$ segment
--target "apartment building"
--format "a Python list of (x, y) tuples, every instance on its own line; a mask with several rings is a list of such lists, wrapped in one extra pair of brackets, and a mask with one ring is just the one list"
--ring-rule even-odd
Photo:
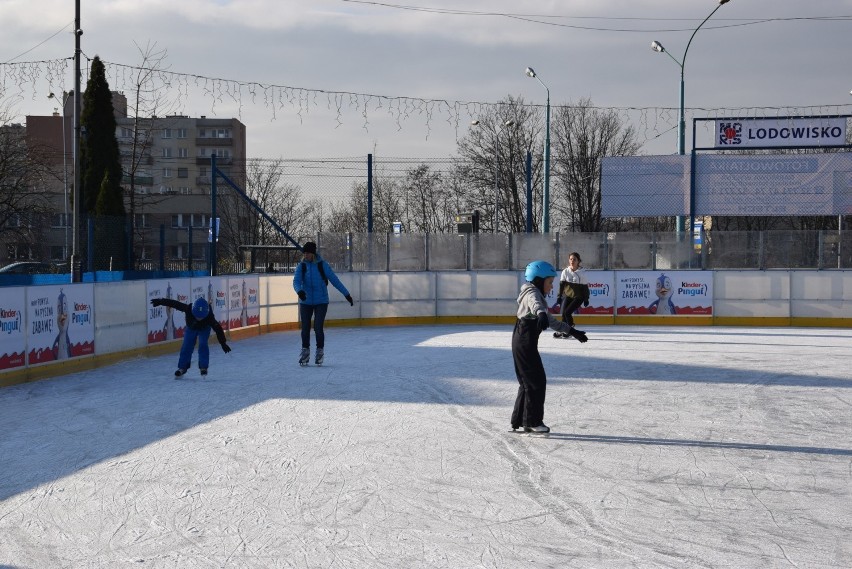
[[(122, 182), (125, 189), (125, 207), (132, 220), (134, 258), (140, 267), (156, 266), (161, 256), (171, 262), (182, 262), (190, 257), (199, 261), (207, 261), (207, 236), (211, 213), (211, 155), (216, 155), (218, 168), (239, 186), (245, 187), (246, 126), (235, 118), (214, 118), (174, 115), (163, 117), (128, 117), (126, 96), (114, 91), (113, 97), (117, 126), (116, 136), (119, 144), (124, 174)], [(26, 136), (31, 146), (46, 149), (54, 175), (44, 182), (49, 188), (54, 212), (37, 248), (6, 248), (8, 262), (24, 257), (55, 261), (67, 259), (71, 252), (68, 243), (72, 223), (73, 165), (73, 97), (63, 96), (63, 112), (55, 111), (52, 116), (27, 116)], [(220, 243), (230, 238), (245, 225), (247, 210), (222, 183), (223, 191), (218, 198), (217, 217), (228, 216), (228, 222), (220, 225)], [(161, 252), (161, 234), (165, 242)]]

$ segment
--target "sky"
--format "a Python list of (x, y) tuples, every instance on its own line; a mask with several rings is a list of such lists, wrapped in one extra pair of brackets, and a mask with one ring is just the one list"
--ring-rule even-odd
[[(128, 69), (143, 63), (138, 46), (166, 49), (176, 113), (239, 118), (247, 125), (249, 156), (259, 158), (363, 157), (368, 153), (400, 157), (445, 157), (455, 154), (457, 140), (467, 134), (471, 120), (510, 95), (543, 108), (549, 88), (553, 107), (589, 98), (598, 107), (615, 108), (636, 127), (645, 154), (676, 154), (680, 67), (674, 60), (651, 49), (651, 41), (659, 41), (681, 62), (691, 34), (718, 5), (715, 0), (565, 0), (561, 1), (475, 0), (398, 0), (394, 3), (345, 0), (81, 0), (82, 54), (106, 60), (111, 87), (128, 92), (134, 83)], [(687, 120), (693, 117), (852, 113), (852, 73), (847, 59), (852, 47), (852, 0), (730, 0), (695, 34), (684, 66)], [(0, 0), (0, 64), (0, 102), (22, 121), (25, 114), (49, 114), (56, 105), (46, 95), (73, 87), (73, 64), (24, 66), (24, 62), (55, 61), (74, 56), (74, 3), (69, 0)], [(542, 83), (523, 74), (532, 66)]]
[(544, 419), (552, 430), (548, 437), (508, 433), (517, 384), (511, 359), (511, 326), (442, 326), (326, 328), (325, 365), (298, 367), (299, 331), (266, 334), (232, 342), (229, 355), (213, 347), (209, 375), (203, 379), (195, 366), (181, 380), (173, 380), (178, 354), (134, 358), (97, 369), (0, 389), (0, 567), (14, 569), (50, 567), (171, 568), (480, 568), (484, 569), (785, 567), (836, 569), (852, 567), (852, 428), (848, 348), (852, 330), (820, 328), (675, 327), (593, 326), (587, 344), (542, 335), (538, 346), (548, 375)]

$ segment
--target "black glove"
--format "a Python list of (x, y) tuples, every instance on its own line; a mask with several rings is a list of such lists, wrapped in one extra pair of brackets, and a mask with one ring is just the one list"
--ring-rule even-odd
[(227, 344), (222, 344), (222, 348), (223, 352), (228, 353), (232, 350), (231, 349)]
[(559, 306), (561, 306), (564, 300), (565, 299), (561, 296), (557, 296), (556, 303)]
[(352, 295), (347, 295), (346, 294), (345, 299), (349, 302), (350, 306), (354, 306), (354, 302), (351, 296)]
[(549, 326), (549, 320), (547, 312), (539, 312), (537, 316), (538, 326), (540, 331), (546, 330)]
[(306, 294), (303, 290), (299, 290), (297, 294), (300, 300), (304, 301), (305, 299), (306, 301)]
[(149, 302), (151, 302), (151, 305), (155, 307), (164, 305), (163, 304), (162, 299), (153, 299)]
[(590, 306), (589, 305), (589, 299), (585, 299), (583, 302), (583, 306), (586, 307)]

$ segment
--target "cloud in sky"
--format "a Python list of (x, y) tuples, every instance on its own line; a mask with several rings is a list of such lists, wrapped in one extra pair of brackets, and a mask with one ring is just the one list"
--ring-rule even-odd
[[(652, 109), (627, 113), (631, 120), (644, 121), (645, 137), (668, 130), (677, 119), (679, 69), (673, 60), (650, 49), (651, 40), (659, 40), (679, 60), (693, 30), (717, 5), (716, 0), (497, 1), (493, 0), (368, 2), (272, 0), (86, 0), (82, 5), (83, 50), (87, 57), (98, 55), (108, 62), (133, 66), (142, 62), (133, 41), (143, 46), (152, 41), (169, 52), (167, 62), (173, 72), (258, 84), (299, 87), (296, 103), (277, 101), (275, 112), (259, 97), (240, 92), (236, 101), (226, 93), (216, 102), (192, 89), (180, 110), (189, 115), (239, 116), (248, 127), (250, 155), (262, 157), (360, 156), (373, 151), (395, 156), (445, 156), (454, 153), (456, 137), (465, 135), (469, 117), (448, 117), (437, 107), (406, 107), (404, 120), (371, 102), (357, 97), (330, 97), (316, 91), (356, 92), (395, 97), (495, 103), (513, 94), (539, 106), (545, 103), (545, 89), (522, 73), (532, 65), (550, 89), (552, 103), (558, 106), (589, 96), (597, 106)], [(805, 112), (852, 113), (852, 80), (847, 59), (852, 47), (852, 0), (732, 0), (718, 10), (693, 39), (686, 62), (686, 106), (691, 109), (726, 109), (728, 114), (773, 114), (776, 108), (818, 107)], [(73, 3), (66, 0), (7, 0), (0, 3), (0, 20), (6, 24), (0, 42), (0, 63), (36, 47), (15, 61), (50, 60), (73, 56)], [(6, 80), (3, 87), (16, 93), (16, 110), (22, 114), (47, 114), (53, 109), (44, 84), (13, 86)], [(645, 152), (670, 153), (677, 147), (673, 129), (646, 144)], [(689, 116), (709, 116), (709, 111), (691, 110)], [(65, 88), (74, 84), (69, 64)], [(402, 9), (392, 6), (425, 7), (430, 11)]]

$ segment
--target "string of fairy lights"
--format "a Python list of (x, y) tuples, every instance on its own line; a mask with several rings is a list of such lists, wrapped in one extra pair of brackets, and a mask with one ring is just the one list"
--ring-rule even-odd
[[(140, 73), (156, 76), (159, 84), (175, 98), (177, 107), (181, 107), (191, 101), (197, 107), (200, 99), (205, 100), (213, 117), (227, 105), (236, 107), (236, 118), (241, 118), (246, 105), (264, 108), (272, 122), (286, 113), (292, 113), (303, 123), (312, 112), (329, 111), (334, 117), (337, 126), (343, 125), (353, 113), (362, 128), (369, 131), (372, 117), (382, 114), (388, 115), (400, 132), (411, 121), (421, 121), (425, 127), (427, 140), (437, 120), (445, 122), (458, 134), (466, 130), (471, 120), (495, 110), (500, 106), (499, 102), (465, 101), (329, 90), (238, 80), (149, 68), (104, 61), (108, 80), (112, 90), (134, 92)], [(66, 81), (71, 72), (72, 58), (35, 61), (0, 63), (0, 101), (30, 98), (35, 101), (54, 93), (67, 91)], [(594, 106), (598, 109), (616, 112), (626, 124), (632, 124), (641, 143), (658, 138), (677, 127), (679, 108), (658, 106), (650, 107), (614, 107)], [(725, 108), (687, 107), (685, 111), (689, 122), (694, 116), (745, 117), (799, 116), (821, 114), (849, 114), (852, 110), (851, 104), (784, 107), (777, 106)], [(534, 108), (542, 108), (537, 104), (528, 104)], [(552, 105), (556, 109), (566, 105)]]

